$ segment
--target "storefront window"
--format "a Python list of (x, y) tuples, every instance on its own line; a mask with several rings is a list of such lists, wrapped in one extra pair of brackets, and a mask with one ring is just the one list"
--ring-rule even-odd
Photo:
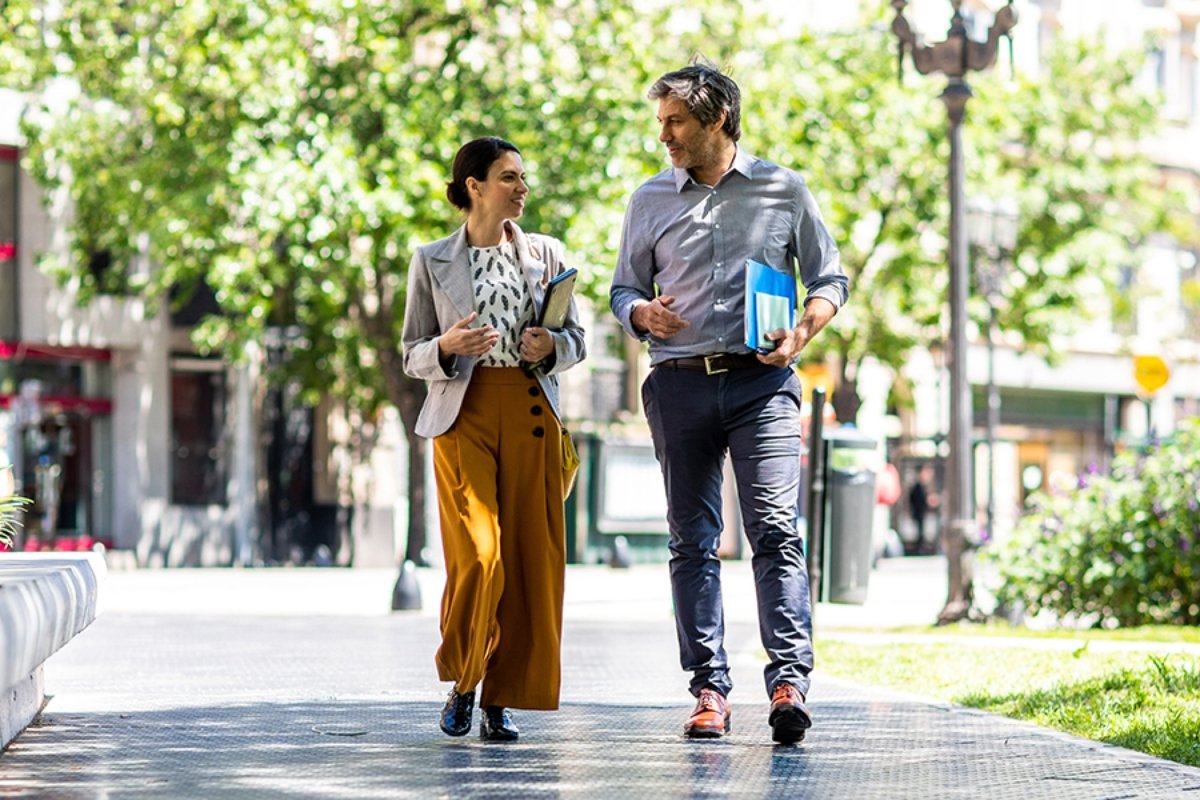
[(224, 443), (224, 413), (227, 392), (224, 372), (220, 370), (218, 362), (212, 362), (212, 368), (198, 369), (173, 365), (171, 372), (171, 447), (172, 451), (171, 502), (178, 505), (222, 505), (226, 503), (227, 459)]

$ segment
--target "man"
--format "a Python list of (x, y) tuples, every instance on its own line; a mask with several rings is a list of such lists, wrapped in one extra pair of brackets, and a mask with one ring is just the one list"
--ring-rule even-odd
[[(848, 286), (835, 245), (801, 176), (760, 159), (740, 150), (740, 91), (734, 81), (707, 64), (697, 63), (659, 78), (648, 94), (657, 103), (660, 137), (674, 165), (642, 185), (630, 199), (610, 299), (613, 312), (630, 334), (649, 343), (652, 371), (642, 387), (643, 403), (665, 481), (670, 535), (670, 567), (682, 667), (693, 674), (689, 688), (698, 701), (683, 730), (689, 738), (716, 738), (730, 732), (729, 693), (732, 686), (725, 649), (718, 546), (722, 523), (721, 500), (722, 469), (726, 450), (732, 459), (744, 525), (752, 551), (762, 639), (769, 661), (765, 673), (773, 738), (780, 743), (800, 742), (812, 721), (805, 704), (813, 662), (808, 574), (796, 525), (801, 439), (799, 382), (791, 367), (807, 344), (845, 302)], [(747, 258), (794, 276), (796, 264), (807, 293), (796, 327), (768, 332), (772, 346), (755, 353), (744, 344), (744, 301)]]

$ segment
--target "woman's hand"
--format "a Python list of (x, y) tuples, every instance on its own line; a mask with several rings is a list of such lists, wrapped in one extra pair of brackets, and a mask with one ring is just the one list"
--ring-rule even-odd
[(539, 327), (531, 327), (524, 330), (521, 337), (519, 349), (520, 358), (527, 363), (535, 364), (552, 354), (555, 350), (554, 338), (548, 329)]
[(468, 327), (477, 319), (479, 313), (473, 312), (455, 324), (437, 339), (440, 358), (444, 358), (451, 355), (482, 356), (491, 350), (499, 340), (500, 333), (488, 324), (475, 328)]

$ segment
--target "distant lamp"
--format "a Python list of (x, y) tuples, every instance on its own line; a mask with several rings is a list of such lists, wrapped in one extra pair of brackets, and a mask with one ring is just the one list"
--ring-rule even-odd
[(995, 532), (995, 435), (1000, 422), (1001, 400), (995, 373), (995, 341), (998, 331), (997, 306), (1000, 301), (1007, 262), (1017, 243), (1019, 222), (1016, 203), (1008, 199), (974, 198), (967, 202), (966, 221), (968, 240), (975, 256), (974, 271), (977, 290), (988, 302), (989, 316), (986, 332), (986, 342), (988, 358), (987, 379), (986, 439), (988, 448), (987, 498), (985, 539), (991, 539)]
[(965, 79), (969, 73), (986, 70), (996, 62), (1001, 40), (1008, 37), (1018, 18), (1012, 0), (997, 10), (983, 42), (969, 38), (961, 0), (951, 0), (952, 12), (946, 39), (931, 43), (913, 29), (904, 13), (909, 0), (890, 0), (895, 13), (891, 28), (897, 39), (899, 65), (909, 55), (918, 74), (942, 74), (948, 79), (941, 96), (947, 112), (949, 151), (948, 189), (950, 218), (948, 247), (950, 330), (948, 343), (950, 368), (950, 443), (943, 543), (948, 563), (949, 592), (946, 605), (939, 617), (939, 623), (967, 617), (972, 601), (971, 571), (966, 555), (973, 532), (978, 527), (974, 519), (973, 470), (971, 451), (972, 408), (966, 369), (967, 251), (962, 125), (972, 92)]

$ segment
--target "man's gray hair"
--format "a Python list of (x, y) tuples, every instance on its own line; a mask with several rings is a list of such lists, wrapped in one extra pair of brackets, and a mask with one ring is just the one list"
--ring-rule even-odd
[(648, 93), (650, 100), (660, 100), (668, 95), (678, 98), (703, 125), (708, 126), (718, 120), (723, 112), (726, 116), (722, 129), (735, 142), (740, 139), (740, 90), (736, 83), (713, 66), (706, 63), (694, 62), (687, 67), (665, 74), (654, 83)]

